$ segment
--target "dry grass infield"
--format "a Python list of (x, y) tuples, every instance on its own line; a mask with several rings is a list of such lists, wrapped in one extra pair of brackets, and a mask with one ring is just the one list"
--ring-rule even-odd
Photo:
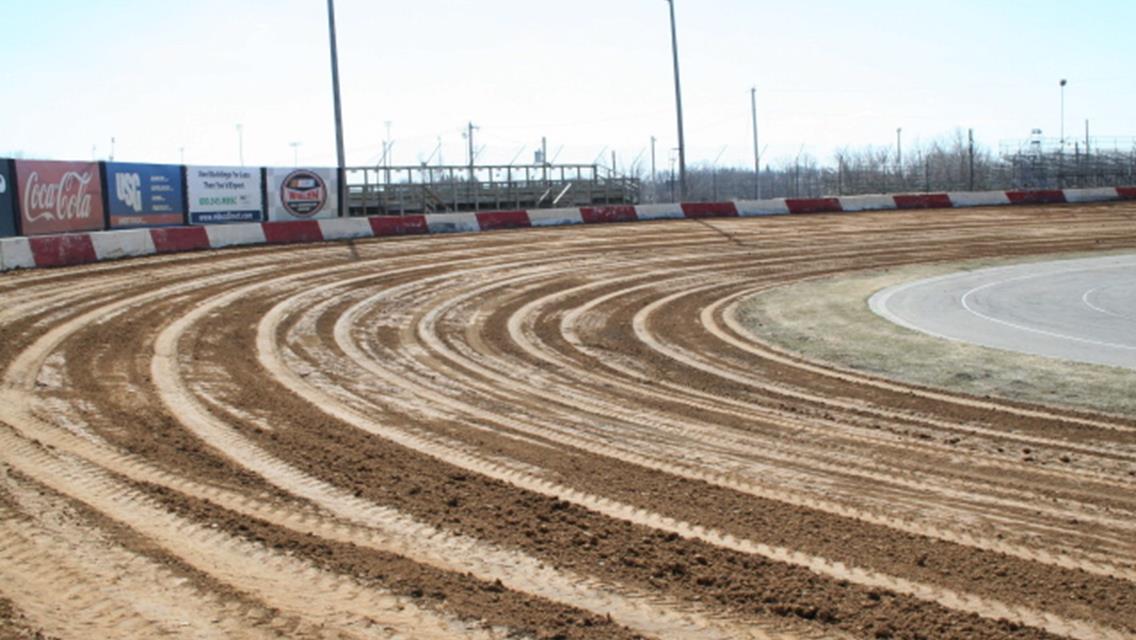
[(1027, 262), (1084, 257), (1088, 254), (1061, 254), (1022, 259), (955, 262), (859, 272), (794, 283), (757, 294), (739, 306), (739, 316), (747, 328), (762, 339), (813, 360), (882, 377), (984, 397), (993, 397), (1019, 402), (1059, 405), (1125, 415), (1136, 415), (1136, 372), (1120, 368), (1077, 363), (936, 338), (892, 324), (871, 311), (867, 301), (878, 291), (898, 284), (951, 273)]

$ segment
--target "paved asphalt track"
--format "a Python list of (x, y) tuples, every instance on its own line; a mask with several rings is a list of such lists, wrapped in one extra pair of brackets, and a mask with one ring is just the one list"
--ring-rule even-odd
[(899, 285), (878, 292), (868, 301), (873, 312), (897, 324), (932, 336), (1036, 355), (1136, 369), (1136, 254), (1027, 264), (956, 273)]

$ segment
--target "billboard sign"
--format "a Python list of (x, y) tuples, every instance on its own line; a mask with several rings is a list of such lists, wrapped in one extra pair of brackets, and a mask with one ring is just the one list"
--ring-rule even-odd
[(254, 222), (262, 220), (263, 204), (261, 173), (260, 168), (191, 166), (186, 168), (186, 178), (189, 200), (189, 224), (216, 224), (238, 222)]
[(267, 169), (268, 201), (269, 220), (300, 220), (334, 218), (338, 216), (338, 188), (337, 169)]
[(100, 230), (104, 228), (104, 215), (102, 191), (98, 162), (23, 161), (17, 160), (15, 166), (21, 210), (20, 227), (23, 235), (39, 235), (83, 231)]
[(16, 210), (14, 197), (15, 189), (15, 182), (12, 178), (11, 161), (7, 159), (0, 159), (0, 237), (16, 235)]
[(117, 228), (180, 225), (184, 223), (184, 193), (180, 166), (147, 164), (107, 163), (105, 167), (109, 227)]

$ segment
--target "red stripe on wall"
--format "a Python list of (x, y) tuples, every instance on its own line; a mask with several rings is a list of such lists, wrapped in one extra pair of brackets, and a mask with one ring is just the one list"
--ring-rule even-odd
[(690, 218), (731, 217), (736, 217), (739, 215), (734, 202), (711, 202), (709, 203), (682, 203), (681, 206), (685, 217)]
[(952, 208), (953, 204), (948, 194), (944, 193), (938, 193), (934, 194), (911, 194), (895, 195), (894, 199), (898, 209), (925, 209)]
[(1136, 199), (1136, 187), (1116, 187), (1120, 199), (1129, 200)]
[(531, 226), (531, 222), (526, 211), (521, 210), (519, 211), (506, 211), (484, 212), (475, 213), (477, 220), (482, 231), (517, 228), (526, 228)]
[(368, 218), (375, 237), (386, 236), (429, 234), (428, 226), (424, 215), (410, 215), (406, 216), (377, 216)]
[(285, 221), (263, 222), (262, 226), (265, 236), (266, 242), (270, 244), (285, 244), (319, 242), (324, 240), (321, 229), (317, 220), (302, 220), (298, 221)]
[(203, 227), (184, 227), (180, 228), (169, 228), (151, 229), (150, 233), (157, 253), (161, 254), (208, 249), (210, 245), (207, 230)]
[(637, 221), (637, 216), (634, 205), (616, 205), (615, 206), (599, 207), (586, 207), (580, 208), (581, 217), (584, 223), (588, 224), (599, 223), (630, 222)]
[(842, 206), (838, 198), (810, 198), (808, 199), (786, 199), (785, 202), (791, 214), (827, 213), (843, 211)]
[(1035, 191), (1007, 191), (1006, 194), (1012, 204), (1057, 204), (1066, 203), (1066, 199), (1063, 191), (1059, 190), (1037, 190)]
[(89, 234), (65, 235), (37, 237), (29, 237), (28, 241), (37, 267), (51, 267), (83, 264), (97, 261), (97, 256)]

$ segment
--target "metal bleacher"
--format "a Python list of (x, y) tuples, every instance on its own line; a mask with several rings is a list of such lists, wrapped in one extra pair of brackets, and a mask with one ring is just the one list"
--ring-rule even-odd
[(601, 205), (634, 204), (639, 202), (640, 180), (617, 175), (598, 165), (537, 165), (350, 167), (346, 171), (350, 215), (380, 215), (516, 209), (567, 208)]

